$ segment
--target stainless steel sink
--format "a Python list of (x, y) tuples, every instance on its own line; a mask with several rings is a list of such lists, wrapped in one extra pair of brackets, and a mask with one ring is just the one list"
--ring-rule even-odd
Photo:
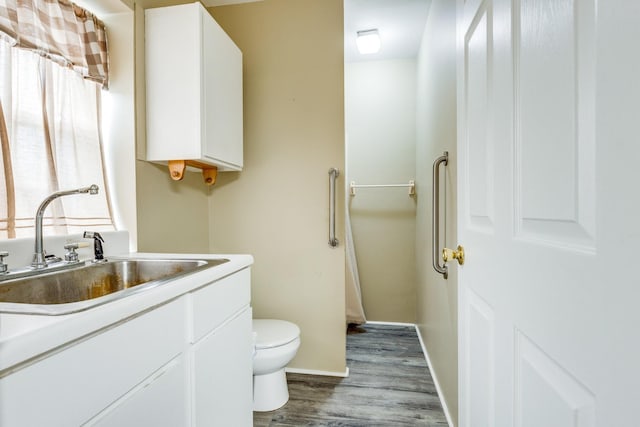
[(72, 269), (0, 282), (0, 312), (31, 314), (41, 314), (56, 315), (77, 312), (145, 290), (155, 287), (187, 274), (227, 262), (228, 259), (199, 260), (136, 259), (114, 259), (104, 263), (87, 265)]

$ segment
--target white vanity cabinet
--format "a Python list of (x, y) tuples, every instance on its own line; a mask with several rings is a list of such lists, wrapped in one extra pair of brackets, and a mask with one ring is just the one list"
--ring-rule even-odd
[(93, 425), (106, 426), (252, 426), (252, 335), (250, 297), (250, 268), (245, 268), (217, 280), (200, 285), (192, 283), (190, 291), (103, 328), (58, 348), (0, 372), (0, 427)]
[(242, 55), (240, 50), (211, 16), (200, 2), (189, 4), (149, 9), (145, 10), (146, 94), (147, 132), (146, 161), (190, 160), (209, 165), (217, 166), (219, 170), (241, 170), (243, 166)]

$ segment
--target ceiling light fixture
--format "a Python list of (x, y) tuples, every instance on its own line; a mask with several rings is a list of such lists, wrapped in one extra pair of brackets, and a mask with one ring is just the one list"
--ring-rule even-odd
[(369, 30), (357, 31), (357, 37), (356, 41), (358, 50), (361, 54), (370, 54), (377, 53), (380, 49), (381, 44), (378, 29), (371, 29)]

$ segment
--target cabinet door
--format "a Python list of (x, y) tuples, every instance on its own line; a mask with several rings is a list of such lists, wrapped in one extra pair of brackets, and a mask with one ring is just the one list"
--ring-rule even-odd
[(183, 355), (171, 362), (134, 390), (123, 401), (115, 403), (114, 407), (106, 410), (104, 416), (98, 417), (86, 425), (105, 427), (136, 426), (172, 427), (188, 426), (188, 418), (186, 384), (186, 369)]
[(183, 350), (185, 343), (186, 300), (181, 298), (66, 348), (0, 379), (0, 427), (40, 426), (61, 427), (81, 425), (145, 381), (160, 368), (179, 355)]
[(247, 308), (227, 324), (208, 335), (194, 346), (195, 426), (252, 426), (252, 356), (251, 309)]
[(204, 116), (204, 137), (202, 143), (203, 156), (205, 160), (214, 161), (221, 165), (221, 169), (240, 170), (243, 165), (243, 133), (242, 80), (242, 53), (219, 25), (209, 15), (207, 11), (203, 10), (202, 22), (203, 52)]
[(201, 29), (198, 24), (201, 19), (202, 7), (198, 2), (193, 4), (151, 9), (145, 11), (146, 22), (145, 26), (146, 84), (146, 161), (161, 161), (183, 159), (200, 159), (201, 155), (202, 124), (201, 109), (201, 49)]

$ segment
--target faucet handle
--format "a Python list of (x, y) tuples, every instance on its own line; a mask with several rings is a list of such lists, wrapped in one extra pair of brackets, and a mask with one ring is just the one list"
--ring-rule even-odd
[(70, 262), (78, 262), (79, 260), (78, 254), (75, 250), (79, 248), (79, 243), (70, 243), (64, 245), (64, 249), (67, 251), (64, 256), (65, 261)]
[(8, 271), (8, 266), (5, 262), (4, 264), (4, 258), (10, 255), (8, 251), (0, 251), (0, 274), (6, 274)]
[(90, 243), (84, 242), (72, 242), (64, 245), (64, 249), (67, 251), (64, 257), (65, 261), (70, 262), (79, 262), (79, 254), (75, 251), (79, 248), (88, 247)]

